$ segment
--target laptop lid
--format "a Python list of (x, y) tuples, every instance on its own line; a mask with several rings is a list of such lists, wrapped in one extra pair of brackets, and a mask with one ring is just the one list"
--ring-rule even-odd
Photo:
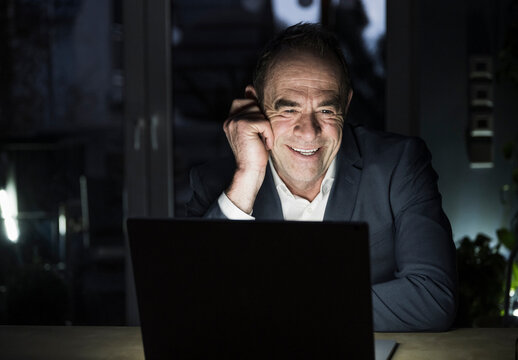
[(129, 219), (127, 223), (146, 359), (203, 359), (213, 357), (230, 359), (331, 358), (374, 358), (373, 344), (367, 225), (358, 223), (286, 222), (187, 220)]

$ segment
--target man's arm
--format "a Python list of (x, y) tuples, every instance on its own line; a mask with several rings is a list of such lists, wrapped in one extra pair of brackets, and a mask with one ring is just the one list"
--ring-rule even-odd
[(412, 140), (408, 144), (391, 178), (390, 199), (394, 218), (395, 230), (394, 236), (395, 242), (394, 254), (397, 266), (394, 280), (372, 286), (373, 318), (375, 331), (444, 331), (450, 327), (454, 319), (456, 311), (457, 281), (455, 249), (449, 222), (442, 210), (441, 197), (437, 188), (437, 176), (431, 166), (431, 157), (423, 142)]
[(193, 193), (191, 198), (186, 205), (186, 212), (188, 217), (201, 217), (217, 219), (250, 220), (254, 219), (250, 214), (246, 214), (233, 204), (223, 191), (231, 180), (228, 176), (234, 174), (234, 166), (223, 160), (217, 163), (222, 166), (216, 168), (210, 164), (200, 167), (193, 168), (190, 173), (190, 182)]
[(196, 170), (191, 171), (191, 186), (193, 190), (193, 197), (187, 205), (187, 212), (189, 216), (201, 216), (219, 218), (250, 219), (256, 196), (263, 183), (270, 150), (273, 145), (273, 133), (270, 123), (261, 110), (259, 106), (255, 90), (250, 84), (245, 90), (245, 99), (237, 99), (233, 101), (228, 117), (224, 123), (223, 128), (235, 158), (235, 169), (230, 184), (225, 190), (224, 194), (220, 194), (218, 201), (207, 203), (207, 199), (213, 199), (213, 194), (207, 194), (204, 190), (206, 181), (211, 179), (201, 179)]
[(264, 180), (270, 150), (273, 146), (273, 132), (270, 123), (261, 110), (259, 106), (255, 89), (250, 85), (245, 88), (245, 99), (234, 100), (232, 104), (229, 117), (225, 122), (223, 128), (236, 161), (236, 169), (231, 184), (225, 192), (228, 199), (242, 211), (248, 214), (252, 212), (256, 196)]

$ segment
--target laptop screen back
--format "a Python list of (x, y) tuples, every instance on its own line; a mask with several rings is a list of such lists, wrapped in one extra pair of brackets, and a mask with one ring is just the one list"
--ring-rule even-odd
[(145, 353), (148, 360), (162, 358), (191, 359), (215, 357), (231, 359), (330, 358), (373, 358), (373, 345), (367, 226), (363, 224), (282, 222), (130, 219), (127, 224), (129, 235)]

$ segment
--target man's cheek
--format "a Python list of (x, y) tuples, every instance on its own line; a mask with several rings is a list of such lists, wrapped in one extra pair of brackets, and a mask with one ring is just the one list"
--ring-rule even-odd
[(325, 123), (324, 124), (336, 127), (336, 128), (343, 129), (344, 124), (344, 120), (343, 117), (332, 117), (325, 118), (323, 122)]
[(282, 135), (283, 131), (283, 125), (286, 123), (277, 117), (272, 117), (274, 118), (270, 118), (270, 123), (274, 137), (275, 138), (279, 137)]

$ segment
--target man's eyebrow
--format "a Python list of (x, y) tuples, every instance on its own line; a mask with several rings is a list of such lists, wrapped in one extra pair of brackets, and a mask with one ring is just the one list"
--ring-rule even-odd
[(277, 110), (278, 110), (283, 107), (300, 107), (300, 104), (294, 101), (289, 100), (281, 98), (281, 99), (276, 100), (274, 104), (274, 109)]
[(319, 107), (326, 107), (331, 106), (338, 110), (339, 109), (341, 109), (341, 103), (339, 98), (338, 97), (334, 97), (332, 98), (326, 99), (319, 103)]

